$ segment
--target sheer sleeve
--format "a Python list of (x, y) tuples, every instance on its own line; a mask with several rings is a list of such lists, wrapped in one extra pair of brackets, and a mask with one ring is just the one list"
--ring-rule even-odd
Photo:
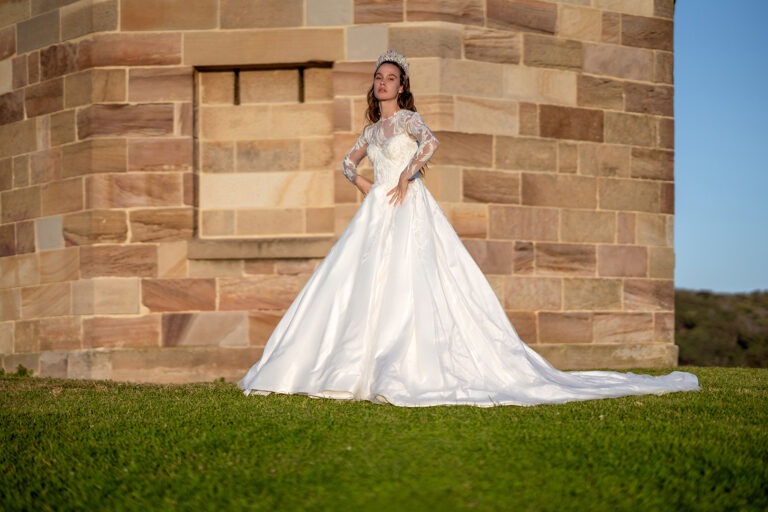
[(368, 125), (362, 132), (355, 144), (343, 160), (341, 167), (342, 172), (347, 179), (353, 184), (357, 173), (356, 170), (359, 163), (366, 155), (369, 139), (370, 128)]
[(423, 121), (421, 117), (418, 113), (413, 112), (407, 117), (405, 125), (406, 132), (417, 140), (418, 144), (418, 148), (414, 156), (404, 171), (410, 179), (414, 179), (416, 175), (427, 163), (439, 146), (439, 141), (429, 129)]

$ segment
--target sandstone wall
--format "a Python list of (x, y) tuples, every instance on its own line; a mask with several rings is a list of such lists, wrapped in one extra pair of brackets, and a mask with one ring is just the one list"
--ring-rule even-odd
[(494, 287), (523, 339), (561, 368), (674, 366), (677, 353), (673, 338), (673, 0), (6, 0), (0, 4), (0, 357), (7, 372), (21, 364), (43, 376), (170, 382), (239, 377), (259, 356), (273, 326), (356, 210), (360, 197), (338, 171), (339, 162), (363, 126), (364, 99), (376, 56), (391, 47), (409, 56), (418, 110), (443, 142), (425, 180)]

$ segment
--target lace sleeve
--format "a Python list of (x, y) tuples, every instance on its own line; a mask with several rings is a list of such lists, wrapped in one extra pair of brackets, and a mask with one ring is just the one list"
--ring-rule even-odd
[(414, 112), (407, 119), (405, 125), (407, 133), (415, 138), (418, 143), (418, 148), (414, 156), (404, 171), (410, 179), (415, 179), (416, 175), (427, 163), (439, 146), (439, 141), (429, 129), (423, 121), (420, 115)]
[(361, 134), (355, 144), (345, 157), (341, 165), (342, 174), (352, 183), (354, 182), (357, 166), (361, 160), (365, 157), (367, 152), (369, 127), (366, 127)]

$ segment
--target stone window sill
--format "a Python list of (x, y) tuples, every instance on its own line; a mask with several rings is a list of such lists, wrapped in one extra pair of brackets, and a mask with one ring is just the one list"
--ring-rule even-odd
[(188, 241), (188, 258), (195, 260), (248, 259), (288, 259), (321, 258), (325, 257), (335, 242), (335, 238), (331, 236), (307, 236), (290, 238), (285, 237), (253, 239), (223, 239), (207, 240), (197, 239)]

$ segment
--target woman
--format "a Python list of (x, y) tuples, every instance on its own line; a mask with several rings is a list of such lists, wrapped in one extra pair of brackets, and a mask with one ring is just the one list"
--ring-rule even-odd
[[(492, 405), (528, 405), (699, 389), (696, 376), (679, 371), (660, 377), (613, 372), (560, 372), (520, 340), (490, 286), (419, 177), (439, 143), (416, 112), (405, 57), (391, 50), (379, 57), (368, 98), (368, 124), (343, 162), (342, 173), (366, 196), (350, 224), (283, 317), (267, 343), (262, 357), (239, 384), (246, 394), (295, 393), (321, 397), (362, 400), (406, 406), (428, 406), (445, 404)], [(366, 155), (374, 167), (374, 183), (355, 172), (358, 164)]]

